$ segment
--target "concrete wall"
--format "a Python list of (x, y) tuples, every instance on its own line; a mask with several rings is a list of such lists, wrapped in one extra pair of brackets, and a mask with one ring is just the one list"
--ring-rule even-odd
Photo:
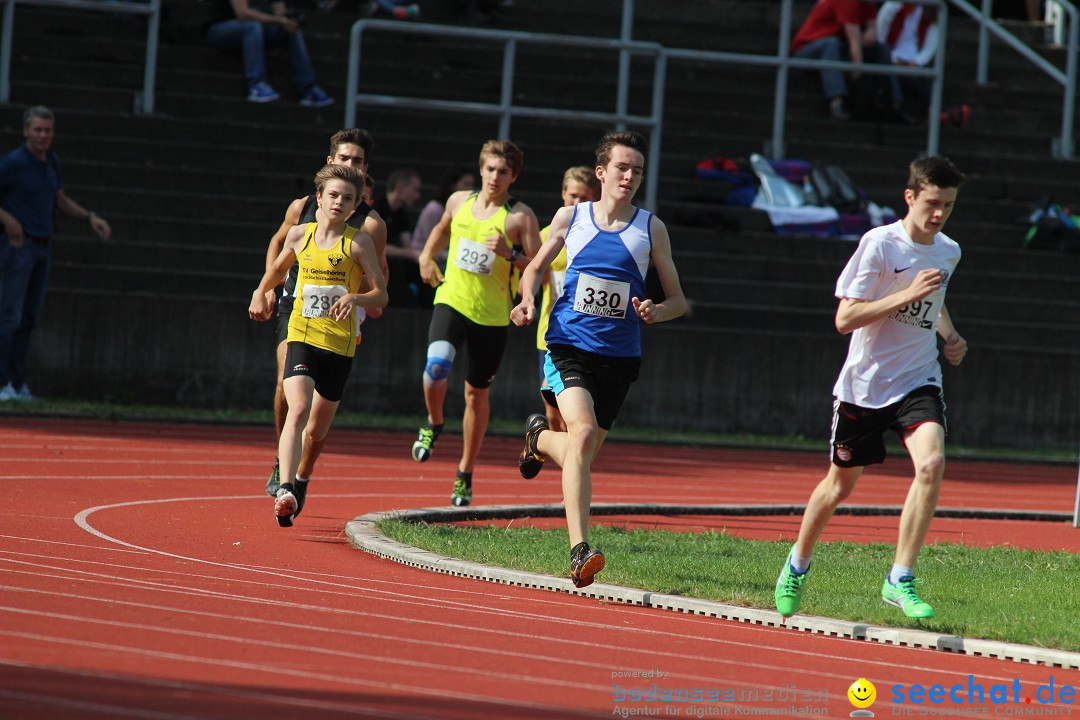
[[(116, 295), (51, 292), (31, 349), (30, 382), (35, 392), (46, 397), (234, 408), (269, 408), (274, 376), (273, 327), (246, 319), (246, 296), (219, 298), (131, 297), (119, 302)], [(623, 423), (672, 429), (827, 438), (831, 413), (831, 388), (846, 351), (846, 338), (833, 334), (718, 330), (695, 327), (693, 319), (648, 328), (641, 378), (632, 389), (620, 419)], [(978, 447), (1076, 449), (1080, 431), (1080, 353), (974, 347), (960, 368), (944, 368), (951, 442)], [(398, 309), (368, 323), (344, 402), (350, 410), (424, 417), (420, 377), (424, 365), (429, 311)], [(508, 351), (492, 394), (493, 417), (522, 418), (538, 409), (534, 330), (511, 330)], [(461, 362), (454, 371), (446, 412), (452, 417), (461, 415)]]

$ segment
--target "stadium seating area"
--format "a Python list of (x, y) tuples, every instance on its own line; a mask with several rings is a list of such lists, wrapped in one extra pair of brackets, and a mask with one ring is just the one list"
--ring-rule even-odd
[[(0, 144), (6, 151), (21, 141), (21, 110), (29, 104), (45, 103), (57, 111), (57, 144), (70, 194), (111, 221), (115, 238), (104, 245), (74, 222), (61, 218), (47, 312), (32, 351), (34, 389), (43, 395), (257, 406), (268, 404), (273, 363), (269, 329), (247, 321), (245, 305), (261, 271), (265, 246), (291, 198), (305, 194), (327, 151), (326, 139), (343, 124), (348, 33), (358, 3), (341, 3), (332, 13), (310, 11), (305, 31), (321, 84), (338, 102), (324, 109), (300, 108), (293, 99), (284, 55), (272, 55), (272, 78), (285, 98), (269, 105), (246, 102), (239, 58), (205, 47), (190, 3), (167, 2), (153, 116), (132, 113), (142, 77), (146, 21), (94, 12), (17, 6), (10, 106), (0, 107)], [(675, 255), (694, 314), (652, 333), (646, 370), (629, 406), (636, 422), (728, 432), (825, 433), (830, 390), (847, 344), (832, 328), (834, 280), (855, 245), (847, 240), (776, 236), (762, 212), (718, 204), (716, 187), (693, 176), (696, 162), (716, 154), (740, 159), (761, 151), (771, 129), (775, 70), (672, 60), (668, 69), (658, 214), (671, 226)], [(1060, 132), (1061, 90), (1001, 44), (994, 45), (990, 87), (974, 87), (976, 26), (954, 11), (948, 39), (946, 98), (971, 103), (973, 118), (965, 128), (943, 127), (940, 149), (970, 175), (948, 230), (965, 252), (949, 297), (950, 311), (973, 350), (963, 368), (945, 373), (956, 440), (979, 446), (1075, 447), (1080, 421), (1080, 256), (1020, 249), (1026, 217), (1041, 197), (1080, 205), (1080, 163), (1051, 159), (1051, 138)], [(786, 156), (839, 164), (877, 202), (902, 212), (907, 163), (925, 147), (925, 127), (826, 120), (815, 73), (791, 73)], [(365, 91), (496, 101), (502, 68), (500, 45), (375, 32), (365, 36), (361, 80)], [(495, 118), (361, 106), (356, 123), (376, 135), (371, 171), (378, 182), (399, 166), (420, 170), (427, 196), (446, 167), (474, 163), (479, 145), (498, 131)], [(758, 53), (776, 51), (779, 2), (696, 2), (693, 23), (677, 18), (666, 0), (637, 0), (634, 37), (676, 47)], [(516, 67), (514, 101), (569, 109), (612, 111), (617, 53), (522, 45)], [(421, 310), (400, 310), (369, 328), (368, 374), (349, 381), (365, 387), (367, 410), (417, 413), (427, 314)], [(526, 168), (514, 191), (545, 221), (557, 207), (560, 175), (568, 165), (588, 163), (602, 125), (515, 119), (511, 135), (526, 151)], [(618, 3), (518, 2), (506, 7), (506, 29), (615, 37), (619, 28)], [(651, 94), (651, 62), (634, 60), (630, 108), (645, 113)], [(505, 381), (494, 397), (496, 413), (524, 415), (527, 404)], [(534, 368), (528, 333), (519, 333), (508, 359), (524, 373)], [(426, 21), (453, 22), (447, 11), (422, 5)], [(1043, 46), (1038, 31), (1031, 34), (1042, 52), (1061, 65), (1061, 50)]]

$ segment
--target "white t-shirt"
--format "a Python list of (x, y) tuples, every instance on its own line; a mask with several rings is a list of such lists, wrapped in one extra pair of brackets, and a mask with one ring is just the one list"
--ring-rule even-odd
[(853, 331), (848, 356), (834, 388), (834, 395), (841, 401), (868, 408), (881, 408), (898, 401), (917, 388), (928, 385), (941, 387), (941, 375), (936, 338), (936, 329), (947, 288), (961, 256), (960, 246), (941, 232), (936, 235), (931, 245), (916, 244), (906, 232), (901, 221), (876, 228), (866, 233), (838, 280), (835, 293), (837, 297), (870, 301), (881, 299), (910, 285), (919, 271), (925, 269), (941, 269), (944, 274), (942, 286), (926, 298), (899, 309), (871, 324)]

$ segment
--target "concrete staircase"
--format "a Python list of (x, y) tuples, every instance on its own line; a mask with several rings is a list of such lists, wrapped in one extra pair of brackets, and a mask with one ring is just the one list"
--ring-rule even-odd
[[(58, 141), (68, 193), (112, 222), (116, 238), (101, 244), (80, 224), (61, 217), (46, 317), (33, 346), (31, 385), (43, 395), (249, 406), (266, 406), (272, 381), (271, 329), (246, 320), (246, 303), (262, 269), (265, 246), (291, 198), (305, 194), (326, 153), (327, 138), (342, 125), (348, 34), (356, 3), (326, 15), (311, 11), (305, 33), (322, 85), (339, 103), (317, 111), (295, 105), (283, 54), (271, 55), (272, 80), (285, 97), (270, 106), (246, 103), (239, 58), (204, 47), (187, 3), (174, 2), (163, 30), (155, 116), (131, 114), (142, 77), (143, 21), (102, 14), (17, 7), (11, 106), (0, 108), (0, 140), (5, 149), (21, 143), (21, 109), (40, 102), (58, 111)], [(627, 422), (722, 431), (825, 435), (832, 383), (847, 344), (832, 328), (833, 282), (855, 246), (848, 241), (777, 237), (762, 213), (716, 204), (716, 189), (692, 174), (695, 162), (714, 153), (739, 158), (762, 150), (771, 126), (773, 73), (765, 69), (674, 61), (669, 65), (660, 169), (659, 216), (667, 219), (692, 316), (650, 331), (645, 370), (627, 405)], [(950, 311), (974, 349), (962, 369), (945, 371), (954, 440), (975, 445), (1075, 447), (1080, 393), (1080, 257), (1019, 250), (1026, 213), (1045, 195), (1067, 204), (1080, 197), (1080, 163), (1052, 161), (1048, 148), (1060, 122), (1060, 98), (1051, 82), (1003, 47), (995, 50), (991, 87), (974, 88), (975, 27), (954, 13), (950, 35), (946, 98), (972, 103), (975, 113), (969, 127), (943, 129), (941, 149), (970, 175), (948, 231), (965, 249), (950, 295)], [(789, 97), (788, 156), (841, 164), (876, 202), (902, 210), (906, 165), (925, 145), (925, 129), (891, 124), (828, 122), (815, 73), (793, 73)], [(371, 32), (365, 39), (361, 76), (364, 90), (497, 101), (502, 50), (494, 44)], [(498, 131), (494, 118), (361, 107), (358, 122), (377, 138), (371, 171), (380, 182), (397, 166), (415, 167), (430, 190), (445, 167), (475, 163), (479, 145)], [(779, 3), (720, 0), (695, 4), (693, 21), (674, 15), (663, 0), (638, 0), (634, 37), (671, 46), (762, 53), (776, 48)], [(350, 382), (364, 388), (365, 410), (419, 414), (427, 311), (392, 308), (383, 322), (367, 324), (362, 369)], [(515, 97), (519, 102), (610, 112), (614, 107), (617, 54), (523, 46), (516, 66)], [(565, 166), (590, 162), (601, 125), (515, 120), (512, 136), (526, 152), (526, 168), (514, 190), (546, 222), (558, 205), (558, 184)], [(619, 29), (618, 5), (519, 2), (507, 9), (507, 28), (615, 37)], [(497, 415), (523, 415), (532, 409), (532, 332), (515, 332), (494, 401)], [(631, 109), (645, 113), (651, 93), (651, 64), (634, 61)], [(425, 19), (452, 21), (440, 3)]]

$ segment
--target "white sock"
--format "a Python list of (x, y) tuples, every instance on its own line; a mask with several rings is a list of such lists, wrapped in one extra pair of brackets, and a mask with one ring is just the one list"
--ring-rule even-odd
[(804, 558), (797, 553), (793, 546), (789, 558), (789, 562), (794, 571), (798, 574), (802, 574), (806, 572), (810, 565), (812, 556)]
[(302, 478), (296, 474), (295, 478), (295, 482), (298, 483), (305, 483), (309, 482), (310, 478)]
[(894, 585), (898, 583), (900, 579), (906, 576), (914, 576), (913, 568), (902, 566), (894, 563), (889, 575), (889, 582)]

